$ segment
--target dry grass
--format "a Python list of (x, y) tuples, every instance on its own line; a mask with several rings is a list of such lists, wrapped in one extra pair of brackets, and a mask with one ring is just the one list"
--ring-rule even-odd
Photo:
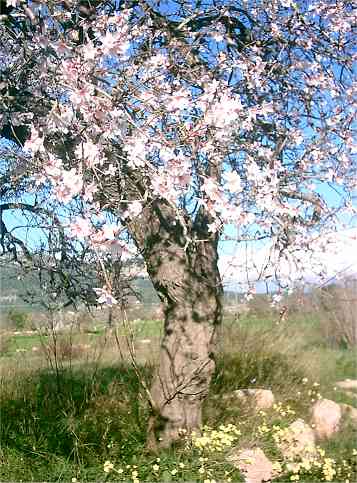
[(321, 321), (321, 329), (325, 338), (331, 345), (343, 347), (357, 347), (357, 286), (356, 282), (350, 282), (346, 280), (343, 286), (338, 287), (336, 286), (331, 287), (327, 290), (321, 290), (317, 302), (317, 309), (323, 318)]

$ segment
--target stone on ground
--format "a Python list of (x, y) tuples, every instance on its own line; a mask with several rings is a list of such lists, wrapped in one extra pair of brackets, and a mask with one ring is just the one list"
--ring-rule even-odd
[(316, 436), (320, 439), (327, 439), (331, 438), (334, 434), (338, 432), (340, 428), (342, 413), (341, 407), (336, 402), (326, 399), (322, 399), (315, 402), (311, 409), (312, 417), (312, 422), (315, 426), (314, 428)]
[(289, 427), (285, 429), (284, 434), (280, 441), (277, 444), (285, 459), (293, 460), (296, 457), (304, 457), (308, 458), (316, 454), (315, 437), (313, 429), (300, 418), (289, 425)]
[(228, 461), (238, 468), (241, 472), (243, 474), (245, 483), (260, 483), (270, 481), (275, 475), (272, 463), (260, 448), (256, 448), (252, 449), (243, 449), (234, 451), (227, 457)]
[(274, 395), (271, 390), (261, 389), (242, 389), (233, 392), (234, 396), (248, 404), (252, 404), (256, 409), (261, 410), (268, 409), (272, 407), (275, 401)]
[(336, 386), (337, 386), (343, 389), (357, 389), (357, 380), (345, 379), (345, 380), (336, 382)]

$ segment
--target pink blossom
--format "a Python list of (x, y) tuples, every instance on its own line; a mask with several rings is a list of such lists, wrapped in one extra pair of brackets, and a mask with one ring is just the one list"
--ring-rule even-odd
[(167, 58), (164, 54), (158, 53), (150, 58), (150, 66), (154, 68), (155, 69), (157, 69), (161, 67), (167, 66), (169, 63)]
[(113, 48), (114, 50), (119, 40), (119, 37), (117, 33), (115, 33), (107, 32), (105, 35), (100, 37), (99, 39), (101, 43), (101, 50), (105, 53), (109, 53)]
[(116, 167), (112, 164), (109, 164), (108, 168), (105, 174), (109, 175), (110, 176), (116, 175), (115, 174), (117, 170)]
[(68, 82), (70, 85), (74, 84), (77, 80), (79, 75), (80, 65), (78, 62), (73, 59), (69, 59), (71, 60), (64, 60), (62, 63), (62, 67), (61, 71), (64, 81)]
[(116, 224), (112, 224), (106, 223), (102, 228), (102, 233), (104, 238), (106, 239), (113, 240), (115, 237), (119, 229), (118, 225)]
[(53, 180), (57, 180), (61, 177), (63, 169), (62, 166), (62, 162), (61, 160), (54, 157), (55, 156), (50, 156), (48, 160), (47, 164), (45, 164), (44, 169), (47, 176)]
[(90, 242), (92, 246), (97, 246), (100, 248), (101, 245), (105, 245), (105, 244), (107, 241), (102, 231), (100, 230), (96, 232), (90, 237)]
[(240, 192), (242, 190), (241, 179), (237, 172), (228, 172), (224, 174), (224, 180), (226, 181), (226, 185), (229, 191), (233, 192), (232, 193), (236, 192)]
[(147, 149), (146, 145), (147, 141), (144, 137), (139, 135), (139, 136), (127, 139), (124, 149), (128, 154), (129, 161), (128, 163), (130, 167), (135, 168), (139, 168), (145, 166), (145, 157)]
[(215, 221), (209, 224), (208, 225), (208, 229), (209, 233), (216, 233), (222, 228), (222, 224), (219, 220), (215, 220)]
[(166, 198), (168, 190), (166, 180), (162, 175), (160, 176), (154, 177), (151, 181), (151, 186), (154, 194), (160, 197)]
[(116, 55), (125, 56), (130, 48), (130, 42), (126, 39), (122, 37), (120, 33), (116, 32), (116, 33), (107, 32), (106, 35), (99, 38), (101, 42), (101, 49), (104, 54), (112, 54)]
[(217, 201), (221, 199), (221, 195), (219, 186), (216, 181), (215, 181), (211, 178), (206, 178), (204, 181), (202, 188), (207, 195), (210, 200), (212, 200)]
[(183, 110), (189, 106), (191, 97), (188, 91), (182, 88), (181, 89), (177, 91), (169, 97), (168, 98), (165, 104), (166, 109), (170, 112), (171, 111)]
[(136, 217), (137, 216), (141, 213), (143, 208), (141, 202), (136, 200), (128, 204), (127, 210), (123, 213), (124, 218), (132, 217)]
[(53, 46), (57, 53), (57, 54), (61, 55), (69, 53), (71, 50), (67, 44), (62, 40), (60, 40), (54, 45)]
[[(151, 15), (132, 15), (131, 9), (117, 15), (99, 10), (91, 23), (95, 37), (94, 42), (85, 34), (85, 45), (79, 45), (69, 32), (59, 30), (57, 37), (44, 28), (41, 34), (29, 35), (15, 62), (27, 62), (21, 51), (38, 55), (38, 82), (28, 82), (33, 101), (25, 108), (35, 112), (8, 113), (14, 125), (36, 120), (25, 148), (31, 150), (38, 168), (35, 182), (51, 181), (56, 198), (65, 204), (78, 194), (104, 227), (95, 233), (83, 220), (74, 220), (70, 228), (75, 236), (88, 236), (97, 252), (118, 248), (123, 256), (129, 256), (130, 249), (118, 239), (118, 227), (107, 223), (94, 194), (107, 186), (119, 186), (116, 194), (111, 190), (104, 194), (108, 202), (124, 207), (117, 215), (125, 219), (138, 216), (146, 206), (141, 222), (157, 200), (166, 202), (183, 219), (193, 219), (200, 205), (209, 218), (209, 231), (218, 233), (228, 222), (241, 238), (273, 234), (279, 256), (288, 250), (281, 240), (290, 223), (294, 223), (292, 239), (296, 248), (306, 247), (314, 235), (312, 224), (313, 203), (301, 201), (300, 196), (319, 187), (322, 198), (326, 193), (322, 185), (344, 183), (342, 206), (352, 209), (346, 202), (351, 196), (356, 176), (352, 157), (353, 91), (350, 42), (352, 19), (344, 2), (319, 1), (296, 12), (293, 0), (279, 0), (275, 2), (246, 2), (247, 15), (261, 20), (254, 28), (254, 34), (243, 49), (226, 48), (231, 41), (224, 23), (208, 24), (197, 32), (190, 31), (183, 17), (182, 41), (165, 34), (165, 27), (154, 30)], [(51, 155), (51, 140), (70, 138), (81, 141), (73, 156), (66, 152), (62, 163)], [(280, 278), (302, 271), (301, 263), (295, 270), (293, 260), (298, 251), (290, 249)], [(49, 113), (40, 103), (45, 92), (56, 101)], [(331, 203), (328, 199), (320, 219), (332, 224)], [(191, 54), (208, 60), (210, 67), (205, 69), (203, 61), (192, 67)], [(221, 9), (222, 16), (236, 15), (228, 4)], [(23, 10), (26, 2), (11, 0), (6, 3)], [(111, 153), (111, 161), (103, 165), (105, 152)], [(63, 11), (54, 13), (59, 20), (67, 15)], [(157, 41), (160, 35), (168, 43), (165, 47)], [(324, 25), (324, 35), (319, 34), (321, 18)], [(16, 83), (17, 68), (10, 75)], [(133, 58), (122, 61), (129, 51)], [(145, 54), (140, 46), (149, 46)], [(231, 168), (229, 163), (236, 163), (237, 169)], [(61, 60), (56, 53), (69, 58)], [(144, 199), (131, 201), (132, 196)], [(221, 44), (211, 43), (212, 37)]]
[(75, 221), (70, 224), (70, 228), (71, 236), (74, 237), (80, 237), (82, 238), (90, 236), (90, 235), (92, 231), (91, 224), (89, 220), (85, 218), (77, 217)]
[(92, 102), (93, 88), (93, 87), (87, 84), (82, 87), (78, 89), (73, 90), (70, 96), (70, 99), (73, 104), (77, 107), (83, 106)]
[(95, 288), (93, 289), (97, 296), (99, 297), (97, 301), (100, 304), (104, 304), (109, 305), (109, 306), (118, 304), (118, 302), (113, 296), (106, 286), (102, 287), (104, 288)]
[(259, 106), (257, 113), (258, 111), (258, 114), (265, 117), (267, 114), (271, 114), (274, 113), (274, 108), (272, 104), (266, 102)]
[(88, 185), (85, 186), (84, 193), (83, 197), (85, 201), (93, 202), (93, 196), (98, 190), (98, 189), (95, 183), (93, 182)]
[(31, 150), (34, 154), (39, 151), (44, 151), (44, 144), (43, 146), (44, 139), (39, 133), (37, 129), (33, 126), (31, 128), (31, 136), (25, 143), (24, 148), (27, 150)]
[(76, 155), (79, 159), (83, 157), (86, 163), (89, 168), (93, 168), (97, 164), (102, 161), (102, 155), (97, 143), (95, 144), (89, 140), (79, 145), (76, 149)]
[(66, 203), (70, 201), (74, 197), (80, 193), (83, 187), (83, 180), (81, 175), (77, 174), (75, 168), (68, 170), (63, 170), (61, 180), (56, 184), (54, 189), (55, 195), (59, 201)]
[(114, 241), (116, 242), (120, 253), (120, 257), (122, 261), (126, 261), (132, 259), (135, 254), (136, 254), (135, 249), (132, 248), (122, 242), (118, 240), (119, 241)]
[(241, 101), (239, 96), (231, 96), (227, 93), (223, 93), (225, 94), (221, 95), (219, 101), (215, 102), (206, 112), (205, 119), (208, 124), (211, 124), (219, 128), (223, 128), (231, 123), (236, 120), (243, 108)]
[(95, 48), (92, 42), (87, 42), (89, 43), (86, 43), (84, 48), (83, 49), (83, 53), (84, 59), (90, 61), (95, 59), (98, 54), (98, 50), (96, 46)]

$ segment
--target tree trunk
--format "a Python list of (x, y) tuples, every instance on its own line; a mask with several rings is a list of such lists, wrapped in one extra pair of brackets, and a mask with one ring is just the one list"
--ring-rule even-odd
[[(214, 356), (217, 317), (214, 307), (210, 307), (210, 298), (201, 292), (196, 295), (201, 297), (202, 308), (198, 319), (196, 310), (189, 305), (180, 301), (176, 303), (166, 304), (165, 313), (165, 328), (160, 353), (160, 364), (151, 389), (151, 393), (157, 409), (157, 413), (153, 415), (149, 429), (148, 446), (155, 447), (157, 439), (160, 446), (167, 447), (180, 437), (180, 430), (185, 430), (189, 432), (200, 427), (202, 422), (202, 403), (208, 392), (210, 381), (215, 367)], [(192, 296), (192, 292), (186, 296)]]
[(149, 425), (148, 446), (154, 449), (157, 445), (167, 447), (180, 438), (180, 430), (191, 431), (200, 427), (202, 422), (202, 403), (208, 392), (211, 379), (215, 366), (215, 351), (217, 327), (221, 320), (221, 286), (217, 264), (217, 244), (205, 241), (191, 250), (184, 251), (181, 246), (167, 245), (156, 248), (149, 258), (148, 271), (155, 287), (164, 305), (165, 322), (163, 339), (161, 344), (159, 368), (152, 384), (151, 393), (155, 406)]
[(202, 206), (194, 221), (187, 216), (183, 219), (178, 217), (177, 210), (163, 200), (153, 200), (135, 220), (128, 220), (126, 225), (145, 261), (148, 273), (163, 304), (165, 317), (164, 334), (160, 350), (160, 363), (151, 388), (152, 417), (150, 419), (148, 431), (148, 448), (168, 447), (180, 437), (180, 430), (191, 431), (200, 427), (202, 420), (202, 403), (208, 392), (215, 365), (215, 351), (217, 328), (221, 321), (221, 301), (222, 289), (218, 266), (218, 234), (209, 233), (209, 217)]

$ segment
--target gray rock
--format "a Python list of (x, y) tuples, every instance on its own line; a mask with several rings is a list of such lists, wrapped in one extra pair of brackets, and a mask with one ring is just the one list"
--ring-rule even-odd
[(277, 445), (285, 459), (293, 460), (296, 457), (306, 457), (308, 458), (312, 456), (316, 453), (315, 436), (313, 429), (306, 423), (302, 419), (298, 419), (289, 425), (284, 431), (284, 433)]

